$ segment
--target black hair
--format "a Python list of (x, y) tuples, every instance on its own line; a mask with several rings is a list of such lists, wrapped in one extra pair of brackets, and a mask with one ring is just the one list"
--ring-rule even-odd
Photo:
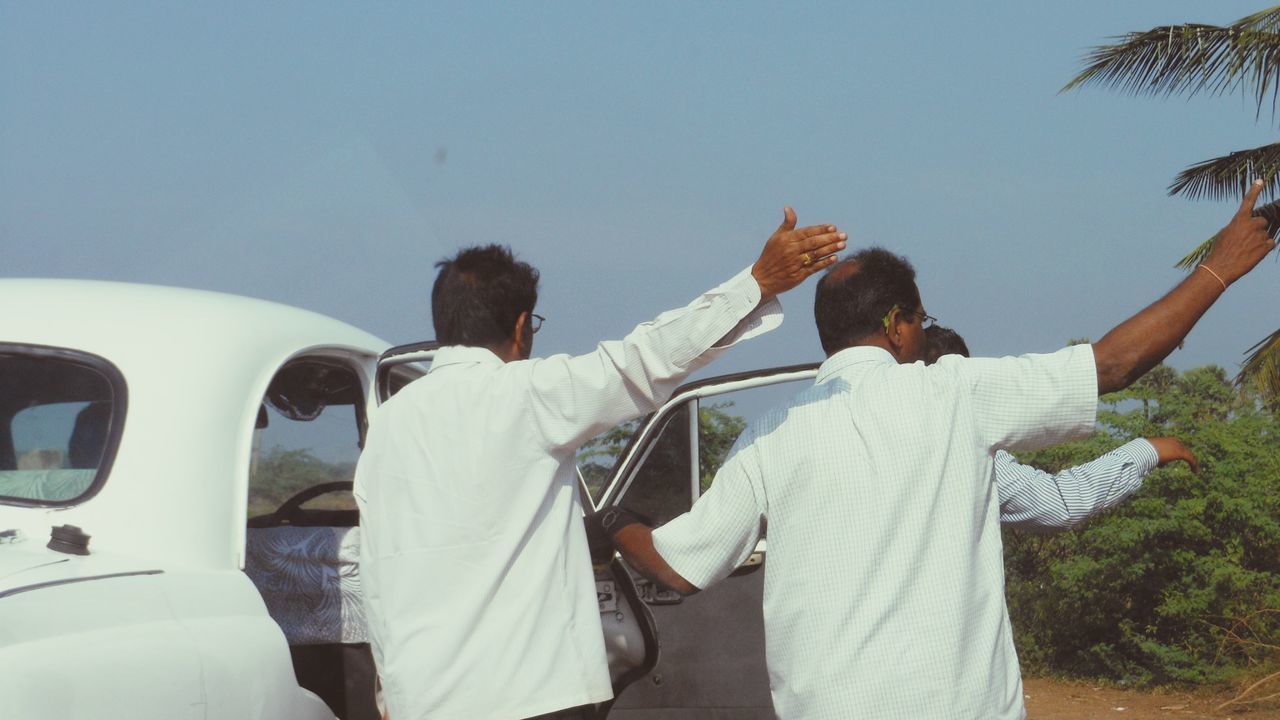
[(915, 270), (909, 261), (880, 247), (872, 247), (860, 251), (831, 267), (818, 283), (815, 295), (814, 317), (823, 349), (828, 356), (854, 345), (860, 340), (884, 329), (883, 320), (896, 304), (903, 311), (919, 311), (920, 297), (915, 282)]
[(532, 312), (537, 301), (538, 271), (527, 263), (515, 259), (509, 247), (492, 244), (461, 249), (455, 257), (435, 263), (439, 273), (434, 284), (431, 297), (433, 322), (437, 341), (442, 345), (461, 345), (481, 347), (494, 347), (512, 338), (515, 324), (521, 313)]
[(935, 325), (924, 329), (927, 343), (924, 359), (926, 365), (932, 364), (944, 355), (957, 354), (966, 358), (970, 356), (970, 352), (963, 338), (952, 329)]

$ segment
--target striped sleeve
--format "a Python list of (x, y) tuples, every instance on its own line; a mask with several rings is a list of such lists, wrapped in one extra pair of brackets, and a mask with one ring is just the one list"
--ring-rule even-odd
[(1151, 443), (1144, 439), (1136, 439), (1088, 463), (1073, 467), (1056, 474), (1051, 474), (1017, 462), (1013, 456), (1003, 450), (997, 451), (995, 458), (994, 479), (999, 497), (1002, 524), (1017, 529), (1039, 532), (1052, 532), (1068, 529), (1115, 506), (1142, 487), (1143, 479), (1158, 465), (1159, 457)]

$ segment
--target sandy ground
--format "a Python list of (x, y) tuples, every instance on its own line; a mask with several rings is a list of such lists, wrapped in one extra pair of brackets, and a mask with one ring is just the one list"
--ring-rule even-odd
[(1238, 720), (1280, 720), (1280, 701), (1265, 708), (1247, 709), (1243, 707), (1234, 707), (1215, 712), (1214, 708), (1235, 696), (1233, 692), (1211, 695), (1171, 691), (1139, 692), (1102, 687), (1086, 683), (1077, 683), (1045, 679), (1026, 679), (1024, 685), (1029, 720), (1091, 720), (1097, 718), (1113, 718), (1117, 720), (1185, 720), (1234, 718)]

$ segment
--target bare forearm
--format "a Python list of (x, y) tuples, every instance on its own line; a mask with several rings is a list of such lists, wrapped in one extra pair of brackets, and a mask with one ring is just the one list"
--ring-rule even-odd
[(1126, 388), (1169, 355), (1185, 337), (1204, 313), (1224, 291), (1222, 284), (1204, 270), (1192, 273), (1162, 298), (1108, 332), (1094, 347), (1098, 378), (1098, 393), (1103, 394)]
[(690, 583), (672, 568), (657, 551), (653, 542), (651, 528), (639, 523), (632, 523), (617, 531), (613, 538), (614, 545), (631, 567), (648, 579), (668, 589), (684, 595), (689, 595), (698, 592), (698, 588)]
[(1276, 245), (1266, 233), (1267, 221), (1253, 215), (1253, 208), (1264, 184), (1259, 180), (1252, 184), (1234, 217), (1217, 235), (1213, 249), (1201, 264), (1169, 293), (1104, 336), (1094, 347), (1100, 394), (1125, 388), (1165, 358), (1183, 339), (1203, 314), (1231, 284), (1251, 270)]

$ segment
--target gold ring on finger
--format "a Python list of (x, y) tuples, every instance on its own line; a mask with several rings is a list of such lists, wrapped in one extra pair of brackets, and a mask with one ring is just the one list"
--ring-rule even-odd
[(801, 256), (803, 265), (808, 266), (812, 264), (812, 258), (809, 253), (803, 253)]

